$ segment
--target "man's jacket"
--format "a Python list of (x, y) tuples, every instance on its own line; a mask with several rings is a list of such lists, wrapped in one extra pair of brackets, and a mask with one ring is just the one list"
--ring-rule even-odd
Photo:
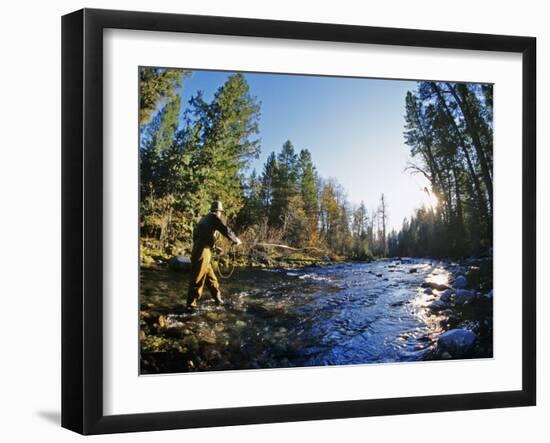
[(238, 243), (238, 238), (229, 227), (224, 224), (214, 213), (209, 213), (201, 218), (194, 230), (193, 235), (194, 248), (202, 248), (206, 247), (211, 248), (214, 246), (216, 238), (215, 233), (217, 231), (224, 235), (227, 238), (234, 243)]

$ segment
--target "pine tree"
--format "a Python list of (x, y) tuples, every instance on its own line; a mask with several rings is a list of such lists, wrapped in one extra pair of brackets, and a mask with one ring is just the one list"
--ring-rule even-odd
[(260, 114), (260, 106), (256, 99), (250, 95), (248, 84), (241, 73), (230, 76), (222, 87), (218, 89), (211, 103), (207, 103), (200, 93), (192, 98), (190, 103), (198, 138), (196, 145), (189, 148), (193, 150), (191, 165), (193, 180), (198, 182), (197, 191), (201, 193), (200, 206), (197, 210), (197, 216), (207, 211), (211, 200), (221, 199), (226, 207), (226, 216), (231, 217), (237, 214), (243, 204), (243, 171), (251, 160), (259, 154), (259, 139), (255, 137), (258, 132), (258, 121)]
[(352, 221), (353, 251), (354, 258), (361, 260), (372, 258), (371, 245), (369, 239), (369, 222), (367, 208), (362, 200), (360, 204), (353, 212)]
[(262, 220), (262, 216), (264, 215), (264, 209), (261, 195), (262, 187), (261, 180), (257, 177), (256, 170), (253, 170), (250, 176), (245, 182), (244, 201), (244, 205), (238, 214), (237, 223), (240, 227), (245, 228), (259, 224)]
[(173, 211), (174, 191), (172, 184), (174, 180), (173, 169), (173, 163), (180, 161), (179, 157), (174, 158), (173, 151), (174, 137), (178, 124), (181, 105), (181, 100), (179, 96), (174, 96), (155, 117), (144, 133), (142, 139), (142, 145), (140, 151), (140, 192), (142, 231), (144, 235), (156, 235), (160, 239), (162, 248), (164, 248), (169, 238), (170, 223)]
[(269, 224), (272, 225), (276, 224), (278, 219), (278, 215), (273, 208), (274, 188), (278, 171), (278, 165), (275, 153), (271, 152), (267, 159), (266, 163), (264, 165), (263, 171), (260, 179), (261, 185), (260, 198), (264, 209), (268, 219)]
[(290, 141), (286, 141), (283, 145), (281, 150), (277, 156), (277, 172), (273, 179), (272, 209), (272, 213), (279, 215), (272, 218), (272, 223), (282, 228), (284, 234), (286, 228), (286, 221), (287, 211), (289, 207), (290, 200), (298, 194), (298, 176), (299, 172), (298, 157), (295, 152), (294, 147)]
[(307, 228), (310, 243), (316, 243), (318, 236), (318, 202), (319, 198), (317, 173), (313, 164), (311, 153), (306, 148), (300, 151), (298, 163), (299, 165), (299, 186), (304, 208), (305, 216), (307, 220)]
[[(244, 173), (251, 159), (257, 156), (259, 149), (259, 140), (255, 137), (258, 131), (259, 103), (251, 96), (244, 75), (231, 75), (218, 90), (211, 102), (207, 102), (200, 93), (191, 98), (183, 118), (180, 120), (181, 97), (177, 94), (167, 99), (170, 93), (158, 94), (157, 100), (168, 100), (166, 104), (143, 129), (141, 151), (142, 237), (152, 237), (158, 241), (161, 252), (172, 253), (178, 244), (190, 246), (192, 227), (197, 218), (207, 212), (212, 199), (222, 199), (229, 217), (234, 217), (241, 209), (246, 198), (251, 196), (251, 188), (257, 188), (257, 184), (246, 183)], [(168, 71), (152, 72), (149, 87), (161, 75), (167, 81), (178, 76)]]
[(168, 69), (149, 67), (142, 67), (139, 72), (140, 82), (140, 102), (139, 115), (140, 125), (144, 125), (148, 123), (162, 101), (174, 97), (177, 89), (181, 86), (181, 82), (184, 75), (188, 75), (186, 71), (177, 69)]

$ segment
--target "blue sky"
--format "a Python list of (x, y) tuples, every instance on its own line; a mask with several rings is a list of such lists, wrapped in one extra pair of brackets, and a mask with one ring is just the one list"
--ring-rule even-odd
[[(424, 178), (404, 170), (410, 158), (409, 149), (403, 142), (405, 96), (407, 91), (415, 88), (417, 83), (409, 81), (271, 74), (244, 73), (250, 87), (250, 93), (261, 101), (261, 117), (259, 123), (261, 143), (261, 155), (252, 166), (260, 173), (267, 157), (272, 150), (278, 152), (285, 140), (291, 140), (297, 151), (306, 147), (310, 151), (319, 174), (324, 178), (334, 177), (345, 189), (350, 203), (358, 204), (363, 200), (370, 211), (376, 209), (381, 193), (385, 194), (389, 206), (390, 226), (399, 229), (404, 217), (410, 216), (415, 208), (429, 201), (424, 189), (428, 184)], [(182, 93), (184, 106), (197, 91), (202, 90), (206, 100), (211, 100), (215, 92), (224, 82), (231, 73), (216, 71), (195, 71), (185, 81)]]

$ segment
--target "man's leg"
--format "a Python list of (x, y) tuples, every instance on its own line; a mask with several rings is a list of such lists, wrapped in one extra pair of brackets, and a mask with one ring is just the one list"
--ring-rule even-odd
[(205, 248), (198, 251), (193, 251), (191, 259), (191, 268), (187, 301), (187, 306), (192, 308), (196, 307), (198, 301), (202, 295), (203, 289), (207, 276), (207, 272), (210, 260), (210, 251)]
[(209, 263), (206, 274), (206, 284), (209, 290), (217, 304), (221, 304), (223, 303), (219, 286), (219, 283), (212, 266), (211, 263)]

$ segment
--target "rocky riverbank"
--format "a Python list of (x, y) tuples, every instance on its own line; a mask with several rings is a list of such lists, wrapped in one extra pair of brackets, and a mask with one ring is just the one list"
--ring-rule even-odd
[(436, 271), (428, 276), (422, 286), (426, 295), (429, 299), (429, 310), (431, 315), (443, 316), (442, 323), (445, 332), (438, 337), (437, 344), (433, 350), (426, 358), (431, 359), (442, 359), (487, 357), (493, 355), (493, 304), (492, 259), (488, 258), (469, 259), (459, 263), (450, 262), (448, 268), (450, 274), (447, 282), (441, 282)]

